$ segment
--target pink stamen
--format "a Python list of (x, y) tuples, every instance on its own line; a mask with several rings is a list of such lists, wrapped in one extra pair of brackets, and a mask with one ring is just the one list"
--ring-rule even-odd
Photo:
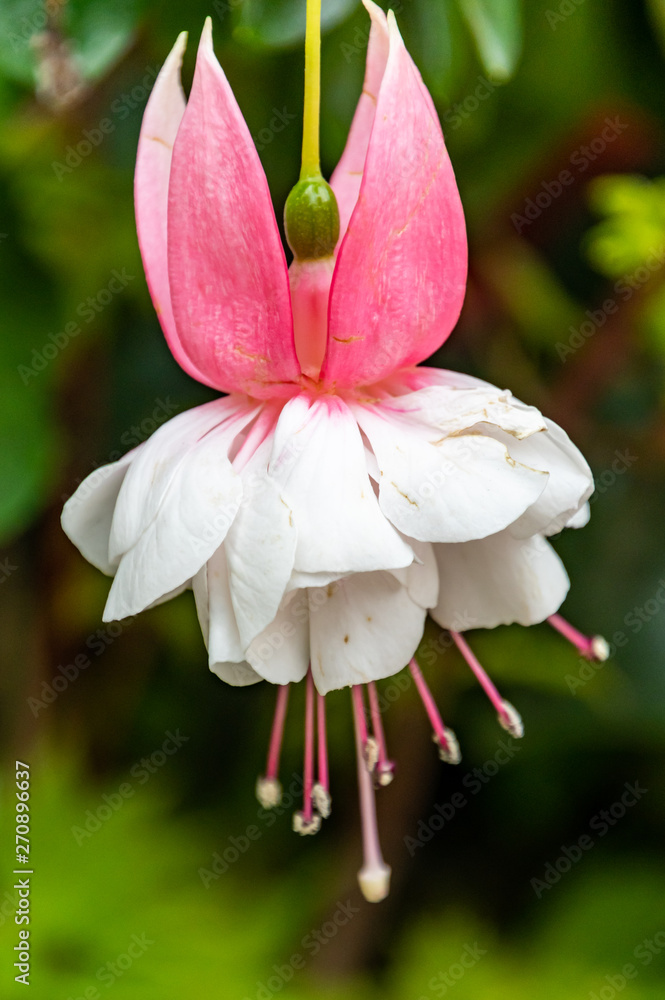
[(289, 692), (289, 684), (278, 686), (276, 704), (273, 720), (265, 775), (258, 778), (256, 785), (256, 795), (263, 808), (267, 809), (274, 808), (280, 803), (282, 796), (282, 789), (278, 776), (280, 757)]
[(319, 831), (321, 821), (321, 817), (318, 813), (314, 813), (313, 804), (314, 776), (314, 743), (315, 735), (314, 712), (314, 683), (310, 667), (307, 674), (306, 683), (304, 758), (303, 777), (303, 809), (295, 813), (293, 817), (293, 830), (301, 835), (312, 835)]
[(588, 637), (578, 630), (559, 614), (553, 614), (547, 619), (550, 625), (576, 647), (582, 656), (591, 661), (604, 662), (609, 656), (609, 648), (605, 639), (601, 636)]
[(450, 633), (459, 650), (497, 711), (499, 721), (502, 727), (515, 737), (520, 738), (523, 734), (523, 726), (521, 718), (512, 704), (503, 699), (499, 692), (461, 634), (451, 630)]
[(388, 758), (385, 736), (379, 704), (376, 685), (374, 680), (367, 685), (368, 692), (373, 735), (378, 747), (378, 758), (376, 766), (376, 781), (377, 787), (385, 786), (391, 783), (395, 769), (394, 762)]
[(325, 697), (317, 692), (317, 711), (318, 763), (318, 784), (322, 786), (325, 791), (329, 792), (329, 779), (326, 722)]
[(270, 780), (275, 780), (278, 776), (279, 765), (289, 693), (289, 684), (278, 686), (275, 711), (272, 726), (265, 777)]
[(378, 743), (374, 738), (369, 735), (367, 727), (365, 704), (362, 686), (356, 685), (352, 687), (352, 695), (355, 707), (361, 728), (361, 739), (364, 757), (366, 765), (369, 771), (373, 771), (376, 765), (378, 758)]
[(365, 749), (367, 734), (364, 702), (361, 685), (352, 686), (352, 698), (356, 744), (358, 778), (363, 844), (363, 865), (358, 874), (359, 885), (364, 896), (369, 902), (379, 902), (387, 896), (389, 889), (391, 869), (383, 860), (378, 833), (374, 790), (372, 778), (366, 766)]
[(356, 724), (360, 737), (360, 741), (363, 752), (367, 742), (368, 734), (366, 721), (365, 706), (361, 684), (352, 686), (352, 695)]
[(307, 672), (306, 684), (305, 731), (304, 758), (303, 818), (308, 824), (311, 820), (313, 814), (312, 799), (312, 790), (314, 779), (314, 687), (311, 667)]
[(440, 749), (441, 760), (455, 764), (460, 762), (461, 756), (456, 738), (452, 730), (445, 726), (431, 692), (415, 659), (412, 659), (409, 664), (409, 668), (433, 729), (433, 737)]
[(317, 773), (317, 780), (312, 789), (312, 797), (317, 811), (322, 818), (326, 818), (330, 815), (331, 807), (331, 798), (329, 790), (329, 777), (327, 743), (325, 697), (317, 692), (317, 762), (318, 766)]

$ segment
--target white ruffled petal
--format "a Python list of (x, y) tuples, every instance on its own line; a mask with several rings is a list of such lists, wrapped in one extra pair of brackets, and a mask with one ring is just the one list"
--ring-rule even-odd
[(437, 429), (448, 436), (484, 424), (495, 425), (518, 439), (522, 439), (545, 429), (545, 420), (537, 408), (518, 405), (510, 391), (483, 385), (471, 388), (466, 386), (429, 386), (380, 403), (381, 409), (399, 416), (403, 416)]
[(492, 628), (498, 625), (516, 623), (527, 626), (540, 622), (557, 611), (568, 591), (569, 580), (562, 562), (550, 544), (541, 536), (525, 539), (515, 539), (508, 529), (487, 538), (462, 544), (434, 546), (439, 572), (440, 589), (438, 604), (430, 614), (442, 627), (462, 631), (471, 628)]
[(410, 567), (390, 571), (392, 575), (405, 586), (409, 595), (421, 608), (428, 609), (433, 607), (437, 604), (439, 589), (439, 580), (438, 571), (433, 544), (421, 542), (411, 539), (407, 539), (415, 554), (417, 559)]
[(400, 416), (382, 407), (355, 406), (354, 412), (373, 449), (379, 464), (379, 502), (385, 515), (405, 535), (422, 541), (461, 542), (493, 534), (515, 521), (538, 497), (546, 486), (547, 474), (528, 467), (513, 458), (506, 447), (492, 437), (476, 434), (448, 437), (418, 421)]
[(247, 686), (258, 683), (264, 679), (256, 673), (248, 663), (242, 661), (238, 663), (230, 662), (215, 662), (210, 664), (210, 670), (218, 676), (223, 681), (233, 686)]
[(114, 620), (138, 613), (166, 593), (192, 578), (221, 544), (239, 508), (242, 492), (241, 481), (226, 458), (227, 444), (223, 436), (212, 432), (191, 447), (179, 463), (176, 472), (164, 489), (161, 504), (155, 517), (132, 548), (123, 555), (109, 595), (103, 620)]
[(114, 575), (119, 559), (111, 560), (109, 553), (109, 541), (114, 512), (118, 496), (130, 465), (144, 445), (141, 444), (118, 461), (95, 469), (80, 485), (64, 506), (61, 517), (62, 526), (65, 533), (89, 562), (108, 575)]
[(554, 422), (547, 420), (547, 432), (526, 440), (511, 443), (510, 452), (516, 460), (534, 468), (545, 470), (549, 475), (547, 486), (536, 502), (512, 525), (511, 530), (515, 537), (525, 538), (535, 534), (553, 535), (562, 530), (579, 511), (593, 491), (593, 479), (591, 471), (582, 454), (570, 440), (566, 433)]
[(310, 657), (309, 624), (309, 610), (307, 596), (307, 591), (299, 591), (287, 596), (274, 620), (250, 645), (245, 657), (257, 674), (272, 683), (283, 684), (302, 680), (308, 669)]
[[(211, 557), (204, 568), (206, 582), (204, 590), (203, 581), (199, 584), (199, 593), (207, 596), (208, 625), (207, 630), (207, 642), (210, 663), (231, 661), (236, 662), (245, 659), (245, 648), (242, 644), (232, 602), (225, 546), (221, 545)], [(195, 585), (195, 596), (198, 589)]]
[(407, 590), (389, 571), (353, 575), (323, 588), (309, 590), (311, 662), (312, 672), (317, 689), (323, 694), (334, 689), (388, 677), (402, 669), (414, 654), (423, 633), (426, 611), (411, 599)]
[(566, 523), (565, 527), (570, 528), (579, 529), (586, 526), (590, 519), (590, 506), (589, 502), (585, 502), (580, 508)]
[[(210, 650), (210, 627), (211, 615), (214, 622), (213, 633), (214, 650), (226, 655), (229, 650), (240, 658), (238, 662), (219, 660), (210, 655), (209, 662), (210, 670), (224, 681), (234, 686), (246, 686), (257, 683), (263, 679), (241, 658), (242, 654), (239, 650), (239, 639), (230, 599), (223, 548), (221, 546), (205, 566), (197, 573), (192, 582), (199, 620), (206, 647)], [(212, 590), (213, 611), (210, 607), (210, 594)], [(209, 576), (212, 584), (210, 589), (208, 584)]]
[(307, 573), (349, 573), (408, 566), (413, 559), (413, 553), (381, 512), (368, 476), (362, 439), (355, 420), (345, 402), (333, 396), (312, 400), (302, 394), (288, 402), (281, 413), (275, 432), (270, 472), (283, 490), (284, 497), (291, 507), (298, 535), (294, 570)]
[(258, 408), (230, 397), (216, 400), (178, 415), (159, 428), (136, 452), (119, 494), (113, 518), (110, 541), (110, 557), (115, 560), (134, 546), (154, 520), (173, 481), (192, 448), (207, 434), (216, 428), (219, 452), (225, 456), (234, 438), (252, 418)]
[(293, 513), (277, 484), (266, 470), (271, 444), (268, 440), (256, 452), (242, 472), (243, 488), (243, 503), (224, 543), (228, 566), (231, 597), (242, 645), (246, 647), (275, 617), (291, 576), (296, 552), (297, 534)]

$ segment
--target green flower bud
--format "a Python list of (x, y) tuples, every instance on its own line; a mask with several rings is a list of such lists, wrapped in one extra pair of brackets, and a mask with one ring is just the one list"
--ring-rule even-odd
[(339, 212), (334, 192), (326, 181), (320, 176), (301, 179), (291, 191), (286, 201), (284, 217), (287, 240), (295, 258), (301, 261), (321, 259), (332, 255), (339, 236)]

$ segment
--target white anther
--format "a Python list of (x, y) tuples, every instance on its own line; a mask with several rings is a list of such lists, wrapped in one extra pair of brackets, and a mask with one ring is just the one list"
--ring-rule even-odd
[(256, 797), (263, 808), (268, 809), (276, 808), (280, 804), (282, 797), (282, 786), (278, 779), (260, 776), (257, 780), (255, 789)]

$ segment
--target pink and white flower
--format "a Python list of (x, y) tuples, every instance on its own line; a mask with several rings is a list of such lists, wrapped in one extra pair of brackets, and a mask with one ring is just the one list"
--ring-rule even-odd
[[(63, 528), (87, 559), (114, 578), (104, 616), (107, 621), (131, 615), (192, 587), (212, 670), (230, 684), (245, 685), (265, 679), (280, 686), (267, 772), (258, 791), (267, 806), (278, 801), (277, 766), (289, 684), (307, 677), (305, 803), (295, 822), (300, 832), (313, 832), (329, 806), (323, 694), (352, 685), (367, 855), (360, 882), (369, 899), (384, 897), (388, 879), (373, 829), (372, 773), (380, 785), (391, 777), (374, 684), (410, 663), (444, 759), (459, 760), (455, 738), (441, 721), (414, 658), (428, 612), (451, 633), (495, 701), (501, 722), (517, 736), (522, 728), (515, 710), (500, 698), (459, 634), (466, 628), (518, 622), (526, 626), (555, 615), (568, 590), (568, 577), (546, 536), (581, 520), (593, 484), (587, 464), (562, 430), (506, 391), (457, 373), (416, 366), (443, 344), (457, 321), (465, 292), (467, 254), (464, 218), (455, 179), (431, 99), (400, 37), (394, 17), (365, 0), (372, 22), (364, 87), (342, 158), (331, 180), (340, 213), (340, 238), (331, 258), (286, 263), (265, 176), (246, 124), (213, 52), (210, 20), (203, 30), (191, 93), (186, 103), (178, 75), (187, 37), (181, 34), (157, 79), (144, 116), (138, 151), (135, 188), (137, 227), (148, 285), (172, 354), (188, 375), (227, 395), (172, 419), (140, 446), (81, 485), (63, 511)], [(368, 684), (372, 735), (367, 730), (362, 688)], [(313, 765), (315, 728), (319, 739), (317, 782)]]

